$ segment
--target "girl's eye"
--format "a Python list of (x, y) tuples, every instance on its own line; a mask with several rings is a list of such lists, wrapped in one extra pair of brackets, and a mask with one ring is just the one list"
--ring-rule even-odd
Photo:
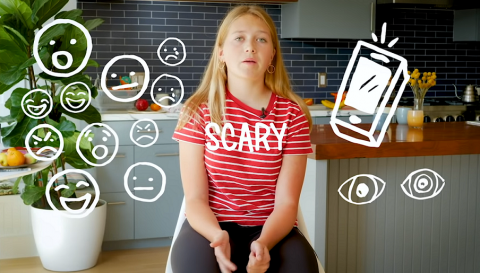
[(235, 40), (237, 40), (244, 39), (242, 37), (236, 37)]
[(266, 39), (262, 38), (259, 38), (259, 40), (263, 42), (267, 42)]

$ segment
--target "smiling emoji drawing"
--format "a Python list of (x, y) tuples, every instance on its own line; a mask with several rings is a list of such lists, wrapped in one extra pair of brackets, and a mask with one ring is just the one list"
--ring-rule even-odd
[[(87, 109), (91, 102), (91, 92), (89, 87), (85, 83), (81, 82), (73, 82), (64, 87), (61, 93), (60, 100), (62, 107), (68, 111), (72, 113), (78, 113), (82, 112)], [(85, 89), (80, 89), (77, 85), (82, 85)], [(78, 88), (73, 89), (74, 85)]]
[[(99, 200), (100, 192), (99, 188), (97, 183), (90, 173), (83, 170), (75, 169), (69, 169), (59, 172), (50, 179), (46, 187), (46, 191), (45, 192), (47, 201), (52, 208), (56, 211), (63, 214), (65, 216), (71, 218), (83, 218), (90, 214), (96, 206)], [(69, 173), (73, 173), (82, 174), (85, 179), (80, 181), (76, 183), (76, 187), (85, 186), (90, 187), (94, 189), (94, 194), (88, 193), (80, 197), (76, 198), (72, 198), (60, 197), (60, 203), (62, 207), (65, 211), (59, 211), (53, 203), (51, 199), (50, 193), (50, 189), (58, 178), (65, 176)], [(68, 205), (72, 202), (76, 203), (79, 202), (85, 202), (77, 209), (73, 209)], [(65, 185), (60, 185), (56, 187), (55, 186), (54, 191), (57, 192), (62, 189), (69, 189), (69, 186)], [(90, 207), (87, 206), (91, 203)], [(94, 198), (92, 203), (92, 197)]]
[(21, 104), (22, 109), (27, 116), (34, 119), (41, 119), (46, 117), (51, 111), (53, 107), (53, 101), (50, 95), (45, 91), (41, 89), (35, 89), (30, 91), (24, 95), (22, 99)]

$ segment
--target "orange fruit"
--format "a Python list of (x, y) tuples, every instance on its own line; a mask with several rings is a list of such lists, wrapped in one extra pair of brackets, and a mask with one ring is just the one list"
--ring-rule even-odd
[(25, 156), (19, 151), (14, 148), (9, 148), (7, 152), (7, 162), (9, 166), (16, 166), (23, 165), (25, 162)]
[(152, 109), (150, 110), (157, 111), (161, 110), (162, 107), (157, 104), (153, 103), (152, 103), (150, 107)]
[(305, 103), (309, 106), (313, 105), (313, 99), (311, 98), (307, 98), (303, 100), (305, 101)]

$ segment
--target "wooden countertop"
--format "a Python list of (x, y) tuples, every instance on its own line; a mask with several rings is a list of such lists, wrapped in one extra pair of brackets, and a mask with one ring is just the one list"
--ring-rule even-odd
[[(410, 128), (406, 125), (391, 124), (387, 131), (380, 147), (368, 147), (363, 145), (352, 143), (337, 136), (332, 129), (331, 124), (319, 125), (314, 125), (311, 135), (311, 141), (314, 152), (307, 157), (318, 160), (325, 159), (371, 158), (390, 157), (422, 156), (443, 155), (474, 154), (480, 154), (480, 126), (467, 125), (466, 122), (444, 122), (442, 123), (428, 123), (424, 124), (423, 129), (416, 129)], [(354, 137), (359, 137), (360, 135), (347, 129), (340, 129), (340, 131)], [(358, 126), (368, 130), (371, 124), (362, 124)]]

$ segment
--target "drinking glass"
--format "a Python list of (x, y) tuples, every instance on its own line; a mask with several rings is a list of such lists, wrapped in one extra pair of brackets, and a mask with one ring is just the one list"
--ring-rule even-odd
[(407, 122), (410, 127), (417, 128), (423, 128), (423, 124), (424, 114), (423, 110), (409, 110), (407, 116)]

